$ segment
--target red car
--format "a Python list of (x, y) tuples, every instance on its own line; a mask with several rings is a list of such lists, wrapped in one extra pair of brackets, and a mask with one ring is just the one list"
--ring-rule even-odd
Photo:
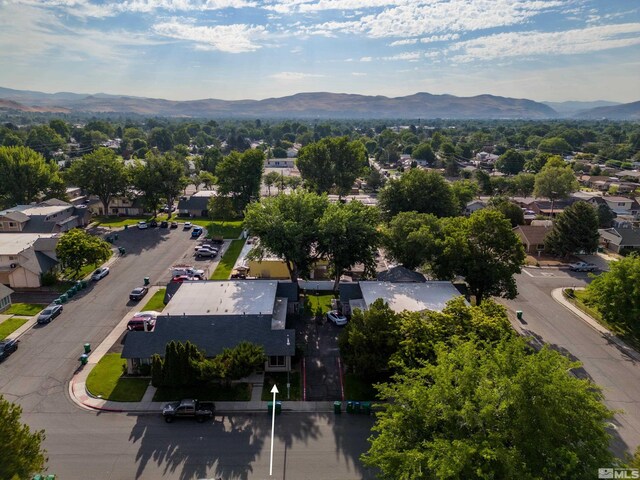
[(147, 330), (150, 331), (154, 329), (156, 320), (152, 317), (146, 316), (135, 316), (131, 319), (130, 319), (127, 325), (127, 329), (130, 331), (145, 331), (145, 321), (147, 324)]
[(197, 277), (185, 275), (177, 275), (172, 278), (172, 282), (177, 283), (182, 283), (185, 281), (190, 281), (199, 280), (199, 278)]

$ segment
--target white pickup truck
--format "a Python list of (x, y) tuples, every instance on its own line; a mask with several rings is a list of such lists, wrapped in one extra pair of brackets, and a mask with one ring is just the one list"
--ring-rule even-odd
[(194, 276), (200, 276), (200, 277), (204, 275), (204, 270), (196, 269), (192, 266), (180, 265), (176, 265), (170, 269), (172, 277), (183, 275)]
[(569, 267), (571, 271), (582, 272), (592, 272), (596, 270), (597, 270), (597, 266), (593, 264), (585, 262), (578, 262), (576, 263), (570, 264)]

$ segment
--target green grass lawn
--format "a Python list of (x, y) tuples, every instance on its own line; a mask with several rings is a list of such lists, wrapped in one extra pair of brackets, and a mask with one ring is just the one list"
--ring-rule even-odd
[(32, 316), (38, 314), (42, 309), (46, 306), (42, 304), (13, 303), (7, 311), (1, 312), (4, 314), (18, 315), (27, 316)]
[[(96, 216), (92, 218), (92, 222), (97, 222), (98, 225), (105, 227), (112, 227), (110, 228), (122, 227), (126, 225), (135, 225), (142, 220), (149, 222), (155, 218), (152, 216), (136, 216), (130, 217), (108, 216)], [(155, 219), (159, 222), (167, 219), (167, 213), (159, 213)]]
[(86, 388), (92, 395), (107, 400), (123, 402), (137, 402), (142, 399), (149, 383), (149, 378), (128, 378), (122, 377), (123, 367), (127, 362), (117, 353), (111, 353), (105, 355), (92, 370), (89, 374), (86, 383)]
[(217, 220), (212, 220), (204, 218), (178, 217), (178, 221), (183, 222), (190, 222), (193, 224), (206, 228), (208, 232), (208, 237), (220, 236), (225, 239), (238, 239), (242, 231), (242, 220), (227, 221)]
[(299, 372), (290, 372), (290, 398), (287, 398), (287, 372), (266, 372), (265, 375), (261, 399), (264, 401), (271, 401), (274, 395), (270, 392), (274, 384), (276, 384), (279, 391), (277, 395), (277, 400), (285, 400), (298, 401), (302, 400), (301, 376)]
[(210, 278), (212, 280), (226, 280), (228, 279), (240, 253), (245, 243), (245, 239), (239, 239), (237, 240), (233, 240), (221, 259), (218, 265)]
[(595, 306), (591, 306), (586, 303), (587, 295), (585, 290), (574, 290), (574, 297), (569, 297), (565, 291), (565, 297), (585, 313), (590, 316), (613, 333), (622, 340), (633, 347), (635, 350), (640, 351), (640, 327), (625, 324), (609, 322), (602, 318), (601, 314)]
[[(63, 279), (74, 280), (79, 280), (84, 278), (98, 268), (102, 264), (89, 264), (91, 265), (86, 265), (76, 274), (71, 269), (66, 269), (62, 270), (61, 276)], [(111, 251), (108, 260), (113, 256), (113, 251)]]
[(0, 340), (7, 338), (8, 336), (27, 322), (27, 319), (23, 318), (17, 318), (13, 317), (6, 320), (0, 323)]
[(163, 302), (166, 291), (166, 288), (162, 288), (155, 293), (149, 300), (141, 310), (144, 311), (154, 310), (159, 312), (163, 310), (165, 306), (164, 302)]
[(347, 373), (344, 377), (345, 398), (349, 400), (364, 401), (372, 401), (376, 399), (376, 394), (377, 392), (369, 382), (366, 382), (352, 373)]
[(308, 315), (321, 316), (331, 310), (331, 300), (336, 297), (334, 293), (320, 292), (317, 294), (307, 291), (303, 302), (304, 308), (304, 313)]
[(231, 385), (227, 387), (220, 384), (208, 384), (196, 387), (186, 387), (174, 388), (162, 387), (157, 389), (152, 401), (177, 401), (186, 398), (193, 398), (204, 401), (249, 401), (251, 398), (251, 386), (246, 383), (240, 383)]

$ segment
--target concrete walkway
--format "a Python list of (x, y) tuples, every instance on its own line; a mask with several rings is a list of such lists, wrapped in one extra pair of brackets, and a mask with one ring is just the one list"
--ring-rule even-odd
[[(563, 292), (566, 288), (557, 288), (552, 291), (552, 298), (560, 304), (571, 311), (588, 325), (602, 335), (614, 343), (627, 355), (640, 362), (640, 354), (605, 327), (600, 324), (594, 319), (578, 308), (565, 298)], [(573, 290), (583, 290), (583, 288), (577, 288)]]

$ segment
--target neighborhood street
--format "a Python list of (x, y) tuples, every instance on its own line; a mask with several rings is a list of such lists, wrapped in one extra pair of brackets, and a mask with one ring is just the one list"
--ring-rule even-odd
[(611, 409), (623, 411), (615, 416), (614, 447), (617, 454), (627, 451), (632, 454), (640, 443), (640, 366), (637, 361), (622, 352), (615, 344), (593, 329), (569, 310), (551, 298), (551, 290), (561, 287), (584, 286), (588, 278), (587, 274), (571, 272), (554, 268), (525, 268), (517, 278), (519, 296), (514, 300), (501, 300), (512, 311), (523, 310), (523, 321), (518, 321), (513, 314), (512, 321), (517, 329), (530, 335), (564, 353), (568, 353), (583, 364), (584, 369), (576, 373), (581, 376), (587, 376), (603, 388), (606, 403)]

